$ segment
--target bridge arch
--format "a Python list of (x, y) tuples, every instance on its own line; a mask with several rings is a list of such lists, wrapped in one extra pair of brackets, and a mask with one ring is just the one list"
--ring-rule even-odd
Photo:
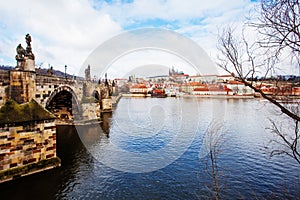
[(78, 97), (74, 91), (70, 86), (66, 85), (62, 85), (54, 90), (50, 95), (46, 102), (46, 109), (47, 109), (58, 117), (59, 119), (64, 120), (69, 120), (78, 119), (80, 115), (81, 112), (82, 114), (82, 109), (79, 102)]

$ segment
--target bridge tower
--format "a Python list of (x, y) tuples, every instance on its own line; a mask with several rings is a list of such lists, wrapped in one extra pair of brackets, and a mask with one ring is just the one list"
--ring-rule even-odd
[(31, 99), (35, 97), (36, 85), (35, 81), (36, 79), (35, 62), (35, 58), (33, 52), (32, 54), (31, 41), (31, 37), (28, 33), (25, 38), (27, 45), (26, 50), (23, 48), (21, 44), (18, 45), (16, 49), (17, 53), (16, 57), (17, 63), (16, 69), (10, 71), (10, 80), (9, 97), (19, 103), (29, 102)]

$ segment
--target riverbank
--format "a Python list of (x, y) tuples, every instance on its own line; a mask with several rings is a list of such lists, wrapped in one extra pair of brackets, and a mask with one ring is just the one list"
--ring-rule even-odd
[(125, 94), (126, 93), (122, 94), (122, 97), (151, 97), (151, 94), (135, 94), (127, 93)]
[(225, 99), (252, 99), (256, 98), (254, 96), (246, 95), (192, 95), (184, 94), (186, 95), (182, 95), (178, 97), (189, 98), (208, 98)]
[[(228, 99), (252, 99), (256, 98), (252, 95), (198, 95), (184, 94), (180, 94), (182, 95), (170, 96), (166, 96), (169, 98), (174, 98), (178, 97), (187, 98), (211, 98)], [(122, 94), (123, 97), (151, 97), (151, 94), (132, 94), (128, 93), (126, 94)]]

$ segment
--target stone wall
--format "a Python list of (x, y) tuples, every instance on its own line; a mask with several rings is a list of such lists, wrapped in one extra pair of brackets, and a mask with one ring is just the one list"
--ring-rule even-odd
[(7, 170), (15, 168), (24, 166), (28, 164), (35, 163), (39, 162), (39, 161), (56, 157), (56, 128), (54, 120), (39, 121), (41, 122), (36, 121), (24, 123), (21, 125), (10, 126), (8, 125), (3, 125), (0, 129), (0, 170)]
[(8, 95), (7, 95), (9, 87), (7, 86), (0, 86), (0, 107), (5, 104), (6, 100), (8, 99)]
[(10, 74), (8, 70), (0, 70), (0, 107), (4, 104), (9, 97), (9, 90), (10, 78)]
[(82, 114), (83, 120), (100, 120), (100, 107), (99, 103), (83, 103), (81, 104), (82, 108)]

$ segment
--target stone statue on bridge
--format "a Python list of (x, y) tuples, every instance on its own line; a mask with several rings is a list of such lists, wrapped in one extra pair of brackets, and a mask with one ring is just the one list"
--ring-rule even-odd
[(31, 43), (32, 39), (31, 41), (31, 36), (28, 34), (26, 34), (25, 39), (27, 44), (26, 51), (26, 56), (31, 59), (34, 60), (34, 54), (32, 52)]
[(31, 36), (28, 34), (26, 34), (25, 38), (27, 45), (27, 49), (30, 49), (31, 51), (31, 43), (30, 45), (31, 41)]
[(15, 57), (17, 61), (17, 69), (24, 70), (25, 60), (26, 50), (21, 46), (23, 45), (19, 44), (16, 49), (17, 55)]
[(15, 57), (17, 61), (17, 66), (16, 68), (20, 70), (35, 71), (35, 65), (34, 61), (35, 57), (33, 53), (32, 54), (31, 41), (31, 36), (28, 34), (26, 34), (25, 38), (27, 45), (26, 50), (23, 48), (21, 44), (18, 45), (16, 49), (17, 54)]
[(23, 45), (19, 44), (16, 49), (17, 54), (16, 57), (17, 62), (19, 59), (20, 61), (24, 60), (24, 57), (26, 53), (26, 50), (21, 46)]

